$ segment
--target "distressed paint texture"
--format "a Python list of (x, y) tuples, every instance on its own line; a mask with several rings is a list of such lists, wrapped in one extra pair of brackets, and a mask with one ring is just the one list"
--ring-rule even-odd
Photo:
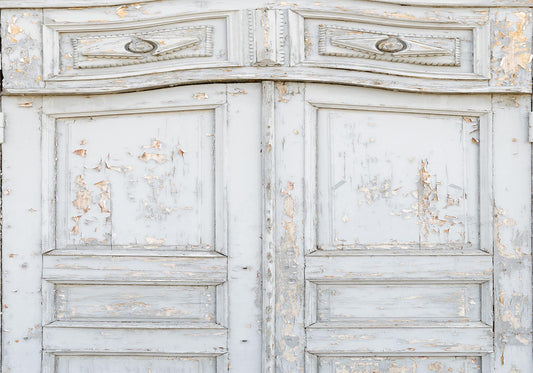
[[(262, 84), (193, 86), (114, 96), (46, 97), (44, 105), (42, 148), (38, 146), (32, 159), (42, 159), (44, 202), (35, 229), (44, 227), (42, 272), (32, 278), (33, 297), (43, 301), (44, 333), (22, 342), (4, 343), (4, 355), (36, 354), (44, 346), (43, 370), (88, 364), (96, 369), (103, 364), (158, 368), (161, 353), (173, 358), (173, 366), (208, 371), (254, 371), (273, 362), (271, 371), (331, 371), (361, 367), (396, 368), (417, 373), (433, 369), (509, 372), (529, 371), (530, 325), (529, 187), (523, 187), (529, 172), (516, 173), (505, 166), (516, 159), (521, 170), (530, 166), (526, 127), (528, 96), (502, 97), (442, 95), (426, 96), (373, 89), (298, 83), (269, 82)], [(93, 234), (115, 223), (110, 218), (122, 204), (112, 197), (123, 191), (129, 204), (128, 181), (144, 182), (142, 175), (151, 175), (171, 163), (183, 179), (195, 174), (190, 202), (207, 190), (214, 202), (192, 208), (210, 216), (203, 224), (214, 224), (210, 246), (184, 245), (165, 236), (171, 229), (160, 222), (157, 234), (147, 235), (154, 212), (134, 203), (143, 216), (135, 218), (136, 231), (123, 237), (147, 236), (144, 241), (120, 242), (120, 229), (111, 229), (101, 242), (74, 240), (84, 232)], [(14, 291), (5, 298), (7, 325), (14, 325), (24, 303), (18, 296), (18, 280), (28, 266), (40, 262), (38, 253), (18, 268), (4, 255), (11, 271), (4, 273), (4, 287)], [(351, 224), (376, 214), (387, 218), (399, 208), (401, 212), (407, 197), (408, 228), (396, 229), (397, 223), (382, 224), (380, 231)], [(22, 113), (39, 123), (40, 103), (32, 98), (7, 99), (9, 112)], [(400, 135), (390, 144), (391, 123), (404, 123), (405, 134), (425, 139), (426, 147), (409, 146)], [(337, 230), (339, 234), (370, 235), (366, 243), (353, 241), (337, 246), (334, 237), (322, 233)], [(159, 198), (158, 191), (147, 187), (133, 190), (130, 198)], [(4, 194), (13, 199), (19, 189), (15, 175), (6, 180)], [(194, 242), (187, 234), (200, 224), (179, 225), (172, 232), (182, 232), (185, 242)], [(388, 169), (386, 159), (404, 172), (379, 179)], [(340, 200), (330, 212), (319, 203), (327, 198)], [(17, 240), (7, 219), (3, 229), (9, 240)], [(201, 167), (191, 160), (201, 158), (198, 148), (209, 149)], [(458, 232), (446, 231), (448, 221), (461, 222)], [(262, 207), (271, 209), (273, 225), (262, 217)], [(90, 137), (102, 132), (102, 123), (112, 141)], [(455, 155), (443, 158), (433, 150), (438, 146)], [(492, 329), (493, 270), (496, 320)], [(126, 127), (137, 129), (134, 135), (119, 139)], [(6, 163), (17, 154), (19, 148), (8, 148)], [(271, 326), (269, 339), (262, 336), (262, 327)], [(375, 237), (391, 239), (386, 245), (371, 240)], [(34, 328), (41, 326), (41, 315), (35, 315)], [(182, 358), (193, 354), (201, 359), (193, 362)], [(508, 198), (507, 188), (517, 188), (513, 198)], [(378, 109), (372, 104), (381, 100), (388, 104)], [(27, 130), (11, 134), (20, 140)], [(414, 236), (414, 243), (403, 238), (404, 233)], [(124, 222), (134, 216), (133, 211), (120, 219)], [(7, 358), (3, 368), (9, 369), (13, 361)], [(11, 342), (8, 326), (3, 339)], [(39, 206), (27, 209), (30, 215), (39, 210)], [(494, 139), (490, 118), (494, 110)], [(212, 181), (221, 188), (206, 188)], [(156, 134), (146, 132), (148, 122)], [(31, 136), (41, 138), (38, 127)], [(509, 128), (508, 117), (516, 119)], [(269, 194), (268, 181), (275, 186)]]
[[(195, 110), (170, 113), (139, 114), (135, 115), (83, 117), (58, 121), (57, 153), (66, 155), (58, 159), (58, 219), (69, 228), (71, 234), (57, 230), (61, 245), (71, 246), (85, 243), (90, 246), (134, 247), (138, 245), (153, 248), (162, 247), (195, 250), (209, 250), (215, 247), (215, 196), (220, 194), (215, 188), (215, 157), (214, 153), (216, 124), (214, 110)], [(152, 127), (144, 126), (145, 122), (153, 122)], [(119, 135), (127, 131), (131, 134), (126, 137)], [(128, 220), (129, 215), (134, 218), (134, 223)]]
[(3, 10), (1, 14), (2, 48), (2, 57), (3, 89), (12, 88), (20, 89), (44, 87), (43, 74), (42, 70), (43, 66), (42, 58), (42, 10), (37, 10), (33, 9), (24, 11), (10, 10)]
[[(22, 9), (6, 11), (3, 22), (6, 41), (14, 37), (9, 32), (9, 24), (14, 16), (17, 21), (11, 31), (21, 28), (20, 38), (28, 32), (32, 39), (8, 45), (11, 56), (18, 56), (42, 45), (51, 46), (37, 51), (32, 79), (14, 81), (4, 88), (11, 93), (23, 93), (25, 89), (46, 93), (94, 93), (131, 91), (146, 88), (218, 81), (248, 81), (252, 79), (330, 82), (333, 75), (336, 82), (351, 85), (361, 85), (409, 91), (456, 92), (529, 92), (530, 21), (527, 8), (504, 8), (505, 2), (474, 8), (463, 6), (445, 7), (403, 6), (391, 3), (339, 0), (335, 4), (306, 0), (297, 3), (283, 2), (266, 3), (262, 0), (243, 3), (235, 1), (211, 1), (208, 12), (202, 3), (168, 0), (164, 2), (143, 2), (105, 7), (59, 8), (43, 9), (41, 13)], [(377, 42), (392, 35), (406, 45), (407, 50), (385, 53), (376, 48)], [(25, 17), (25, 22), (44, 27), (21, 27)]]
[(277, 234), (276, 273), (276, 372), (304, 371), (304, 351), (305, 347), (303, 321), (304, 284), (303, 279), (304, 259), (303, 242), (304, 238), (303, 233), (304, 206), (303, 201), (304, 181), (302, 172), (303, 158), (303, 144), (302, 140), (303, 126), (303, 101), (304, 85), (293, 83), (276, 83), (275, 98), (276, 112), (275, 116), (276, 124), (275, 146), (276, 158), (276, 230)]
[[(532, 317), (531, 290), (531, 199), (525, 196), (531, 194), (530, 174), (531, 162), (531, 145), (528, 141), (527, 126), (523, 126), (530, 109), (530, 98), (525, 96), (520, 97), (508, 96), (497, 96), (493, 98), (494, 112), (494, 137), (497, 141), (494, 152), (494, 223), (495, 299), (496, 305), (495, 324), (496, 372), (525, 372), (533, 370), (533, 363), (522, 356), (530, 356), (532, 347), (531, 332)], [(512, 169), (507, 166), (514, 165)]]
[[(79, 370), (100, 371), (104, 368), (123, 372), (140, 369), (146, 371), (169, 370), (204, 372), (257, 371), (261, 369), (261, 157), (260, 84), (249, 84), (245, 86), (219, 85), (187, 87), (109, 97), (47, 97), (43, 106), (38, 98), (10, 98), (5, 104), (14, 117), (28, 119), (26, 126), (9, 125), (13, 144), (23, 141), (33, 149), (27, 160), (42, 170), (19, 175), (10, 158), (16, 159), (16, 148), (5, 147), (7, 175), (16, 185), (5, 182), (4, 195), (16, 198), (4, 206), (12, 217), (4, 219), (4, 263), (14, 269), (4, 272), (5, 310), (3, 371), (70, 372)], [(171, 193), (173, 182), (185, 205), (177, 209), (187, 214), (206, 216), (206, 220), (195, 222), (193, 218), (168, 223), (176, 206)], [(20, 218), (44, 228), (42, 238), (38, 228), (22, 242), (25, 248), (17, 249), (16, 227)], [(200, 228), (205, 229), (210, 238), (200, 246), (194, 237)], [(120, 233), (120, 222), (136, 225), (135, 230)], [(42, 192), (29, 196), (36, 185), (42, 186)], [(42, 128), (35, 119), (43, 113)], [(135, 136), (125, 136), (139, 125)], [(30, 177), (42, 177), (42, 183), (36, 183)], [(25, 363), (17, 362), (23, 355), (29, 358)], [(14, 213), (22, 205), (25, 213)], [(146, 209), (147, 203), (153, 203), (154, 209)], [(216, 190), (208, 184), (222, 186)], [(14, 236), (6, 231), (13, 227)]]
[[(369, 111), (324, 109), (319, 111), (317, 126), (317, 159), (319, 214), (319, 248), (335, 247), (347, 249), (360, 248), (428, 248), (440, 246), (460, 250), (479, 246), (479, 171), (480, 146), (475, 141), (464, 141), (473, 138), (479, 130), (479, 119), (395, 111), (384, 113)], [(438, 155), (444, 148), (448, 155), (447, 162), (441, 162)], [(395, 131), (401, 121), (403, 129), (393, 138), (389, 138), (388, 134)], [(419, 140), (413, 144), (414, 132)]]
[(527, 139), (527, 116), (531, 109), (531, 0), (412, 0), (267, 2), (263, 0), (186, 2), (181, 0), (130, 2), (123, 0), (71, 1), (67, 9), (63, 0), (15, 2), (0, 0), (0, 7), (16, 6), (2, 11), (2, 48), (7, 138), (3, 151), (3, 291), (2, 364), (4, 372), (154, 372), (465, 373), (530, 373), (533, 369), (531, 270), (531, 147)]
[[(117, 9), (130, 6), (137, 6), (137, 2), (130, 0), (28, 0), (21, 4), (21, 3), (14, 0), (0, 0), (0, 8), (34, 8), (57, 7), (87, 7), (111, 6), (120, 5)], [(515, 6), (531, 7), (531, 1), (527, 0), (440, 0), (436, 1), (422, 0), (376, 0), (374, 1), (392, 4), (419, 5), (434, 6)], [(276, 1), (269, 3), (282, 7), (291, 7), (299, 3), (291, 3), (284, 1)], [(350, 2), (341, 0), (336, 2), (340, 7), (349, 8)], [(262, 4), (261, 0), (254, 1), (250, 1), (250, 5), (257, 6), (257, 4)], [(147, 3), (158, 0), (146, 0), (142, 3)], [(315, 2), (315, 5), (320, 6), (322, 2)]]
[(491, 83), (494, 86), (503, 86), (526, 85), (530, 84), (531, 78), (531, 63), (533, 56), (531, 53), (531, 30), (532, 26), (531, 19), (531, 12), (523, 9), (504, 9), (506, 10), (493, 9), (492, 14), (494, 31), (491, 42), (491, 49), (492, 69), (493, 73)]

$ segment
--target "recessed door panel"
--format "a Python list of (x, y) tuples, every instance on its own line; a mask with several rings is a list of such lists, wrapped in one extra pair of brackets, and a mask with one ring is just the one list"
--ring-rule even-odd
[(480, 146), (479, 142), (480, 120), (476, 118), (426, 113), (406, 112), (401, 109), (374, 110), (370, 109), (326, 109), (318, 109), (316, 128), (317, 143), (318, 223), (319, 234), (318, 245), (322, 248), (334, 247), (347, 249), (368, 248), (418, 248), (443, 247), (455, 249), (479, 247), (479, 204)]
[[(191, 250), (212, 250), (215, 246), (215, 199), (222, 199), (220, 191), (215, 191), (215, 177), (216, 163), (222, 163), (215, 155), (215, 135), (217, 123), (219, 128), (224, 124), (216, 121), (216, 109), (193, 109), (172, 112), (93, 116), (57, 119), (57, 191), (58, 225), (56, 230), (61, 248), (74, 246), (169, 248)], [(222, 134), (216, 140), (223, 143)]]

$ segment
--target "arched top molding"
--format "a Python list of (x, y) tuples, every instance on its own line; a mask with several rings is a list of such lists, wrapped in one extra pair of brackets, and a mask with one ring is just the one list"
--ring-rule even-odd
[[(61, 94), (119, 92), (195, 83), (264, 80), (291, 80), (334, 83), (410, 91), (471, 93), (531, 93), (531, 10), (523, 7), (533, 5), (533, 1), (482, 1), (495, 6), (477, 7), (481, 1), (469, 0), (470, 8), (464, 1), (442, 0), (430, 7), (422, 0), (402, 0), (415, 5), (407, 7), (387, 0), (368, 1), (346, 0), (331, 1), (269, 2), (262, 0), (217, 0), (203, 1), (163, 0), (129, 4), (117, 0), (91, 1), (91, 6), (97, 4), (106, 6), (76, 8), (90, 2), (79, 0), (69, 1), (51, 0), (43, 3), (69, 8), (23, 9), (2, 9), (2, 64), (5, 94)], [(0, 6), (9, 6), (9, 0), (0, 0)], [(37, 8), (39, 2), (30, 0)]]
[[(52, 8), (95, 7), (139, 4), (139, 1), (131, 0), (27, 0), (23, 1), (17, 0), (0, 0), (0, 8), (11, 8), (15, 9), (30, 8)], [(456, 7), (533, 7), (533, 1), (529, 0), (372, 0), (377, 3), (383, 3), (403, 5), (432, 6), (431, 7), (451, 6)], [(277, 1), (264, 2), (271, 6), (284, 6), (289, 2)], [(166, 0), (143, 0), (141, 3), (162, 2)], [(298, 4), (303, 4), (307, 1), (299, 1)], [(182, 1), (185, 3), (191, 1)]]

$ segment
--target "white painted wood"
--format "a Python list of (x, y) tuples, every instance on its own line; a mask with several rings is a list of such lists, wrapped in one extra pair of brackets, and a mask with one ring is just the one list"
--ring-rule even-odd
[[(40, 259), (41, 245), (39, 232), (42, 222), (41, 202), (40, 151), (40, 119), (41, 99), (36, 97), (2, 99), (2, 106), (6, 116), (6, 136), (11, 142), (2, 145), (3, 160), (2, 205), (3, 210), (2, 231), (2, 359), (3, 371), (40, 371), (42, 338), (41, 317), (41, 282), (42, 264)], [(22, 147), (19, 140), (28, 147), (21, 154)], [(19, 226), (23, 233), (17, 233)]]
[(5, 139), (5, 118), (3, 113), (0, 113), (0, 144), (3, 144)]
[[(376, 319), (380, 320), (430, 318), (436, 320), (456, 320), (481, 321), (481, 288), (479, 284), (428, 283), (422, 284), (398, 284), (392, 283), (374, 284), (350, 283), (336, 284), (317, 284), (316, 304), (311, 306), (317, 307), (317, 320), (321, 322), (352, 321), (360, 319)], [(360, 299), (364, 301), (354, 305), (353, 299)], [(420, 299), (425, 299), (424, 307), (420, 307)]]
[[(28, 371), (71, 372), (83, 365), (86, 371), (100, 371), (102, 364), (127, 372), (133, 366), (137, 369), (187, 369), (198, 372), (257, 371), (261, 369), (261, 232), (262, 228), (261, 157), (261, 84), (196, 86), (107, 97), (99, 96), (47, 98), (41, 111), (37, 99), (12, 100), (7, 120), (13, 142), (37, 141), (34, 154), (25, 154), (37, 169), (31, 174), (40, 179), (42, 204), (25, 208), (30, 217), (37, 216), (43, 240), (35, 229), (29, 236), (36, 242), (25, 247), (26, 253), (3, 246), (7, 261), (21, 256), (22, 262), (4, 273), (4, 289), (12, 295), (5, 298), (4, 339), (4, 371), (18, 371), (22, 355), (33, 359), (25, 363)], [(20, 190), (20, 198), (31, 200), (25, 191), (27, 177), (11, 178), (18, 185), (5, 184), (4, 194), (11, 195), (10, 190)], [(31, 124), (43, 123), (34, 131), (16, 125), (17, 116), (25, 114)], [(6, 148), (6, 162), (20, 150)], [(23, 313), (28, 326), (24, 331), (18, 330)], [(31, 306), (36, 312), (33, 319), (23, 310)], [(10, 227), (29, 227), (6, 219)], [(162, 362), (161, 356), (171, 356), (173, 364)], [(21, 208), (18, 199), (11, 208), (7, 202), (7, 210)], [(33, 269), (33, 277), (25, 275), (28, 267)], [(25, 298), (18, 301), (18, 287)], [(6, 244), (17, 241), (7, 236)]]
[[(524, 196), (530, 193), (529, 173), (531, 168), (531, 147), (528, 142), (527, 129), (527, 119), (530, 108), (530, 98), (525, 96), (497, 96), (493, 98), (494, 118), (494, 252), (495, 274), (494, 280), (495, 312), (495, 353), (496, 357), (495, 372), (509, 372), (514, 369), (523, 372), (533, 370), (533, 362), (528, 358), (531, 354), (531, 274), (530, 264), (531, 256), (531, 215), (530, 210), (531, 198)], [(515, 102), (514, 107), (509, 104)]]
[(406, 281), (414, 280), (423, 281), (439, 280), (458, 281), (462, 279), (466, 281), (481, 282), (490, 280), (492, 276), (491, 259), (490, 255), (441, 255), (437, 252), (428, 255), (424, 252), (418, 252), (414, 251), (404, 256), (397, 252), (385, 256), (366, 251), (351, 256), (350, 253), (322, 251), (308, 257), (306, 263), (306, 279), (314, 281), (335, 281), (350, 280), (367, 282), (376, 280), (385, 281), (402, 279)]
[(218, 149), (225, 160), (225, 172), (227, 203), (228, 208), (220, 213), (226, 213), (228, 225), (228, 316), (228, 345), (229, 351), (227, 365), (230, 372), (261, 372), (262, 330), (262, 285), (261, 280), (263, 243), (261, 239), (263, 219), (262, 208), (263, 198), (262, 194), (261, 121), (261, 84), (233, 84), (227, 86), (226, 96), (228, 118), (225, 136), (228, 140), (224, 149)]
[(307, 328), (307, 348), (310, 353), (318, 355), (335, 354), (363, 354), (367, 356), (377, 353), (386, 354), (407, 354), (415, 352), (422, 355), (441, 354), (445, 352), (449, 354), (469, 354), (476, 356), (492, 352), (492, 335), (491, 328), (483, 325), (478, 325), (468, 328), (418, 328), (414, 327), (397, 329), (393, 328), (359, 328), (353, 329), (348, 327), (338, 328), (319, 328), (311, 327)]
[[(406, 94), (338, 86), (306, 85), (304, 90), (281, 88), (280, 105), (293, 107), (293, 119), (306, 110), (304, 131), (296, 130), (288, 137), (288, 128), (280, 145), (290, 153), (289, 159), (304, 166), (305, 197), (290, 203), (297, 210), (302, 207), (307, 216), (290, 228), (295, 232), (306, 231), (305, 242), (298, 245), (299, 256), (305, 255), (305, 280), (300, 279), (305, 296), (306, 371), (318, 371), (321, 359), (328, 356), (335, 367), (353, 356), (370, 357), (376, 354), (388, 357), (423, 355), (436, 359), (445, 355), (439, 365), (449, 364), (449, 357), (468, 356), (477, 361), (469, 370), (498, 372), (498, 352), (492, 348), (496, 340), (507, 341), (503, 329), (493, 328), (493, 307), (500, 313), (498, 301), (493, 305), (493, 272), (499, 268), (492, 256), (493, 238), (492, 215), (494, 211), (492, 191), (497, 175), (492, 153), (498, 147), (506, 148), (493, 131), (491, 97)], [(528, 307), (518, 307), (526, 316), (522, 319), (509, 311), (501, 318), (531, 329)], [(453, 228), (446, 227), (448, 218), (460, 219), (460, 244), (453, 244)], [(411, 242), (405, 216), (412, 209), (417, 220)], [(357, 237), (348, 239), (343, 236), (358, 233), (383, 239), (392, 235), (390, 244)], [(513, 107), (502, 105), (517, 115), (529, 107), (517, 98)], [(532, 358), (522, 350), (520, 365), (529, 366)], [(502, 280), (525, 298), (531, 299), (518, 284), (513, 285)], [(527, 136), (527, 114), (517, 121)], [(443, 168), (432, 173), (427, 166), (436, 162)], [(529, 261), (521, 261), (521, 270), (530, 271)], [(515, 358), (521, 347), (510, 341)], [(529, 340), (520, 332), (518, 339), (529, 347)], [(388, 171), (392, 171), (391, 181), (380, 181)], [(421, 168), (409, 169), (419, 156)], [(285, 264), (286, 272), (291, 274), (297, 266)], [(295, 310), (299, 295), (295, 295), (290, 306)], [(399, 216), (403, 219), (390, 225), (386, 222)], [(394, 154), (396, 147), (411, 154)], [(413, 203), (401, 204), (404, 197), (413, 199)], [(462, 191), (454, 198), (453, 188), (458, 188)], [(285, 314), (281, 310), (277, 318), (283, 320)], [(379, 359), (373, 359), (368, 364), (379, 364)], [(512, 143), (521, 141), (516, 133)], [(428, 292), (414, 294), (415, 288)], [(287, 229), (286, 217), (280, 224)], [(523, 149), (525, 157), (529, 157), (529, 150)], [(522, 154), (515, 146), (515, 156)], [(457, 212), (443, 212), (457, 207)], [(279, 122), (290, 116), (285, 113)], [(371, 221), (374, 213), (380, 217)], [(522, 191), (525, 199), (530, 193)], [(330, 206), (337, 199), (337, 207)]]
[[(14, 0), (0, 0), (0, 8), (49, 8), (72, 7), (88, 8), (92, 7), (122, 5), (134, 7), (140, 4), (131, 0), (26, 0), (23, 4)], [(433, 1), (425, 0), (373, 0), (373, 1), (386, 3), (390, 4), (436, 6), (446, 6), (477, 7), (501, 7), (514, 6), (531, 7), (531, 2), (528, 0), (468, 0), (464, 1), (460, 0), (437, 0)], [(286, 2), (278, 1), (272, 3), (281, 6), (289, 6)], [(260, 4), (262, 0), (250, 0), (250, 5)], [(350, 2), (340, 0), (338, 4), (345, 5), (350, 4)], [(182, 0), (182, 5), (187, 6), (190, 2)], [(315, 6), (323, 5), (309, 0), (310, 4), (314, 3)], [(146, 0), (142, 3), (147, 3), (158, 0)], [(230, 3), (233, 0), (223, 0)]]
[(460, 372), (477, 373), (481, 372), (480, 357), (440, 357), (436, 358), (428, 357), (376, 357), (372, 358), (358, 357), (339, 358), (326, 356), (318, 359), (314, 364), (316, 368), (321, 372), (328, 373), (333, 373), (337, 370), (348, 369), (367, 369), (386, 372), (391, 370), (398, 369), (418, 373), (431, 372), (432, 369), (441, 369), (445, 372), (456, 373)]
[[(532, 23), (527, 8), (488, 8), (472, 8), (447, 5), (439, 7), (415, 6), (407, 7), (391, 3), (339, 0), (335, 4), (306, 0), (300, 3), (267, 3), (261, 0), (242, 2), (212, 0), (207, 7), (202, 3), (167, 0), (163, 2), (148, 2), (129, 5), (89, 8), (60, 8), (29, 12), (22, 9), (5, 11), (3, 22), (6, 87), (7, 93), (91, 93), (131, 91), (135, 89), (218, 81), (273, 80), (292, 80), (331, 82), (405, 90), (445, 92), (530, 92)], [(379, 50), (384, 40), (396, 40), (401, 50)]]
[(275, 121), (274, 148), (276, 163), (275, 173), (276, 177), (276, 251), (275, 255), (276, 263), (276, 372), (305, 371), (304, 364), (305, 341), (303, 337), (305, 333), (304, 326), (304, 258), (303, 254), (304, 234), (302, 223), (305, 218), (304, 200), (305, 186), (304, 172), (302, 168), (304, 159), (304, 145), (301, 140), (304, 130), (304, 96), (305, 84), (275, 82)]
[(285, 61), (285, 27), (286, 23), (284, 11), (267, 9), (256, 9), (249, 11), (248, 15), (249, 39), (249, 52), (250, 62), (252, 66), (274, 66), (283, 65)]
[(55, 302), (56, 316), (58, 320), (82, 320), (86, 319), (109, 320), (141, 320), (150, 319), (198, 322), (215, 322), (215, 302), (216, 290), (215, 286), (201, 286), (179, 285), (175, 286), (123, 285), (110, 284), (106, 285), (58, 284), (55, 288)]
[(57, 371), (61, 373), (90, 371), (119, 371), (123, 369), (129, 372), (146, 372), (150, 370), (154, 372), (172, 372), (177, 369), (186, 372), (216, 373), (216, 356), (198, 357), (193, 356), (187, 357), (183, 357), (170, 355), (154, 356), (154, 357), (138, 355), (139, 356), (123, 355), (92, 355), (88, 354), (84, 356), (62, 355), (58, 354), (51, 357), (55, 358), (57, 366)]
[(197, 354), (201, 355), (226, 352), (227, 331), (222, 328), (205, 328), (200, 329), (171, 327), (165, 326), (165, 329), (154, 328), (144, 325), (137, 328), (127, 327), (101, 325), (97, 324), (77, 325), (52, 325), (45, 326), (43, 335), (44, 349), (48, 351), (64, 351), (68, 346), (68, 350), (84, 352), (98, 351), (102, 352), (109, 351), (135, 351), (153, 353)]
[[(531, 268), (531, 149), (529, 141), (532, 24), (528, 1), (400, 0), (268, 3), (263, 0), (188, 2), (177, 0), (124, 4), (119, 0), (69, 3), (53, 0), (28, 11), (19, 6), (2, 12), (2, 48), (7, 142), (3, 150), (3, 372), (39, 372), (335, 372), (370, 370), (377, 372), (527, 373), (533, 371)], [(86, 96), (82, 94), (136, 91), (142, 92)], [(0, 0), (0, 8), (15, 4)]]
[[(32, 231), (34, 256), (30, 250), (20, 265), (15, 262), (19, 254), (4, 245), (4, 258), (8, 271), (4, 272), (4, 368), (12, 368), (21, 354), (35, 357), (25, 364), (38, 371), (53, 372), (84, 366), (94, 370), (102, 365), (167, 369), (160, 357), (169, 356), (174, 365), (197, 371), (325, 371), (351, 364), (410, 364), (423, 357), (440, 366), (482, 372), (528, 371), (532, 365), (530, 352), (531, 302), (529, 247), (529, 190), (519, 178), (529, 178), (529, 96), (430, 95), (318, 84), (267, 82), (260, 84), (194, 86), (111, 96), (45, 97), (42, 117), (38, 117), (38, 98), (6, 98), (7, 141), (26, 142), (29, 133), (39, 145), (29, 160), (43, 178), (43, 210), (29, 208), (28, 215), (37, 214)], [(153, 210), (132, 220), (137, 228), (124, 237), (153, 234), (151, 242), (115, 242), (113, 212), (123, 221), (137, 210), (120, 215), (127, 201), (115, 200), (113, 191), (128, 190), (110, 171), (127, 180), (144, 180), (169, 162), (174, 165), (190, 184), (205, 185), (187, 200), (201, 196), (202, 223), (159, 223), (157, 235), (143, 219), (158, 217)], [(6, 209), (17, 210), (19, 203), (10, 197), (35, 198), (35, 191), (9, 165), (25, 148), (7, 146), (4, 154)], [(44, 325), (44, 337), (12, 340), (10, 328), (17, 329), (28, 301), (43, 303), (42, 315), (34, 314), (33, 325)], [(18, 243), (20, 230), (28, 231), (27, 223), (4, 220), (5, 243)], [(90, 153), (109, 154), (109, 162), (93, 172), (106, 177), (88, 180)], [(63, 239), (79, 223), (74, 232), (110, 232), (100, 241)], [(164, 196), (165, 184), (155, 189), (133, 189), (132, 196)], [(25, 115), (37, 128), (20, 130), (12, 121), (13, 115)], [(417, 223), (404, 226), (389, 217), (409, 210)], [(184, 232), (176, 238), (191, 242), (203, 236), (201, 244), (182, 245), (164, 235), (170, 232)], [(337, 243), (335, 237), (350, 237), (351, 232), (365, 234), (365, 240)], [(187, 234), (211, 221), (215, 228), (194, 237)], [(75, 212), (88, 217), (72, 219), (54, 218)], [(21, 276), (25, 278), (24, 299), (18, 298)], [(391, 186), (372, 180), (389, 175)], [(29, 265), (38, 269), (31, 278), (24, 274)], [(112, 140), (90, 137), (107, 132)], [(79, 200), (86, 189), (92, 192), (86, 201)], [(131, 167), (123, 161), (126, 154), (134, 159)], [(176, 147), (176, 154), (164, 153), (167, 146)], [(37, 235), (45, 227), (41, 249)], [(402, 201), (412, 197), (415, 208)], [(511, 199), (507, 189), (518, 188)], [(41, 342), (45, 355), (40, 366)], [(171, 182), (171, 173), (160, 176)], [(198, 147), (184, 147), (195, 140)], [(347, 195), (338, 191), (348, 185)]]
[(23, 10), (5, 10), (1, 12), (2, 26), (1, 25), (2, 39), (2, 61), (3, 81), (2, 85), (3, 89), (12, 88), (19, 89), (36, 88), (40, 88), (44, 87), (43, 67), (43, 27), (42, 23), (43, 11), (39, 9)]
[(275, 231), (276, 213), (275, 209), (276, 183), (275, 173), (276, 161), (275, 144), (276, 120), (275, 82), (267, 81), (262, 83), (262, 106), (261, 110), (262, 118), (262, 142), (261, 150), (263, 158), (262, 169), (263, 216), (262, 247), (262, 351), (263, 360), (262, 371), (266, 373), (276, 372), (276, 263), (276, 235)]

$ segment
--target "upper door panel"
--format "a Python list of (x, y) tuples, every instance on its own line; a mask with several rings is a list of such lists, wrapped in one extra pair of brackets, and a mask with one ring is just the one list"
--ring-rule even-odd
[(123, 91), (176, 84), (186, 84), (210, 81), (267, 79), (335, 82), (413, 91), (458, 92), (530, 92), (531, 18), (527, 8), (407, 7), (389, 3), (362, 1), (339, 1), (334, 4), (306, 1), (296, 4), (281, 3), (272, 5), (258, 0), (244, 3), (235, 1), (200, 3), (184, 3), (180, 0), (89, 8), (5, 10), (2, 15), (4, 87), (11, 93), (61, 93)]

